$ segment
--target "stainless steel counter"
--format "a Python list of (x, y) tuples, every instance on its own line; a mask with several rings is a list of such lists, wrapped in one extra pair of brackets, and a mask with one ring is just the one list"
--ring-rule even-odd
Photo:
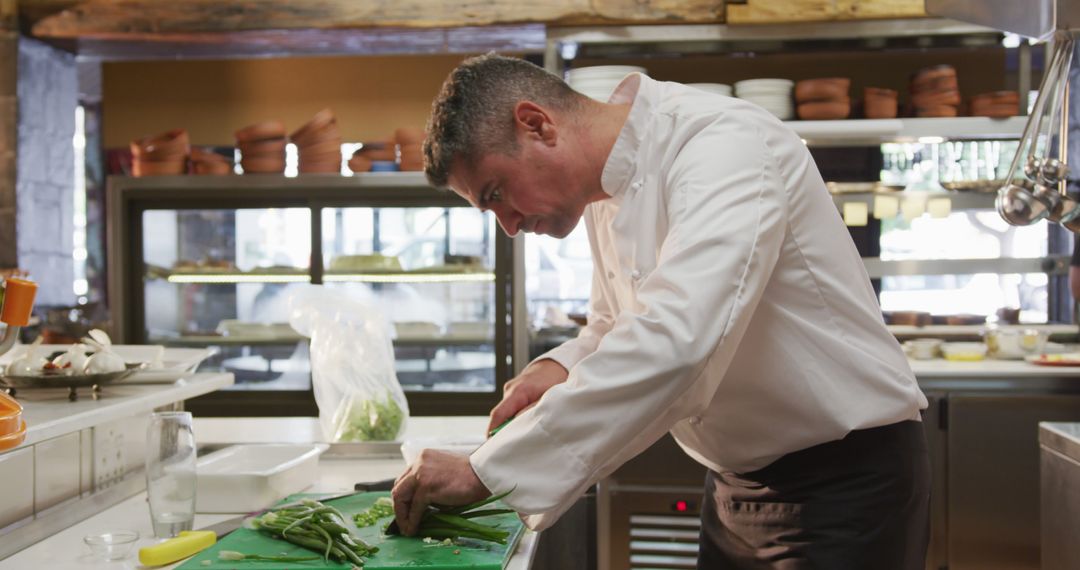
[(1044, 422), (1039, 424), (1040, 457), (1041, 533), (1041, 561), (1043, 570), (1068, 570), (1080, 568), (1080, 545), (1076, 540), (1076, 533), (1080, 526), (1080, 423), (1060, 423)]

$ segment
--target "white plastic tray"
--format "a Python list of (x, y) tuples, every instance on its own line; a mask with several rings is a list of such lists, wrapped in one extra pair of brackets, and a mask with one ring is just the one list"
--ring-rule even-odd
[(199, 460), (197, 470), (196, 511), (200, 513), (248, 513), (268, 507), (288, 495), (299, 492), (311, 485), (318, 477), (318, 456), (329, 447), (324, 444), (240, 444), (231, 446), (209, 454)]

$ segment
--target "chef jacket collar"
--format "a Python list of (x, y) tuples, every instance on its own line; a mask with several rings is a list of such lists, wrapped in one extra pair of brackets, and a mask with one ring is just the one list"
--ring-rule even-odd
[(614, 104), (624, 104), (631, 103), (631, 109), (622, 127), (604, 166), (601, 177), (601, 184), (603, 191), (613, 197), (619, 197), (629, 185), (636, 170), (638, 151), (647, 130), (647, 118), (652, 108), (652, 93), (655, 87), (648, 78), (638, 73), (632, 73), (622, 80), (607, 102)]

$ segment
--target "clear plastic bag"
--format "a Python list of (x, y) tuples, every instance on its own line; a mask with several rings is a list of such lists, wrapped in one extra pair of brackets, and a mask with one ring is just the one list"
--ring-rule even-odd
[(332, 442), (395, 440), (403, 433), (409, 415), (407, 401), (395, 372), (392, 339), (393, 327), (378, 308), (374, 299), (362, 289), (346, 291), (314, 285), (294, 291), (289, 298), (289, 323), (298, 333), (310, 338), (310, 353), (314, 393), (323, 434)]

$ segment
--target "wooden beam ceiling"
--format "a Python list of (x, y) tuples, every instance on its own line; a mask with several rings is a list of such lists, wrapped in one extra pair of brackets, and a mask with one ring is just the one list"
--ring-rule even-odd
[(647, 23), (717, 23), (723, 21), (725, 0), (399, 0), (392, 2), (379, 0), (18, 0), (22, 26), (34, 36), (45, 39), (146, 39), (174, 35), (239, 32), (266, 30), (366, 28), (388, 27), (411, 28), (445, 28), (499, 24), (542, 23), (565, 25)]

